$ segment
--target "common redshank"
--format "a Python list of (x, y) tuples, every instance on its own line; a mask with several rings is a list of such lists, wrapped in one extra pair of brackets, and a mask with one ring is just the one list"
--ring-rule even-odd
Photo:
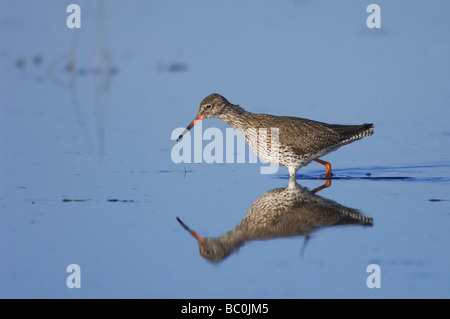
[[(362, 215), (359, 210), (344, 206), (332, 200), (317, 195), (315, 190), (311, 191), (291, 180), (287, 187), (270, 190), (254, 201), (243, 218), (234, 229), (217, 238), (211, 238), (203, 237), (187, 226), (177, 217), (178, 222), (198, 241), (200, 253), (203, 257), (213, 262), (219, 262), (237, 250), (247, 242), (258, 240), (265, 240), (284, 237), (305, 236), (305, 246), (312, 233), (322, 228), (347, 225), (373, 226), (373, 218)], [(303, 246), (301, 252), (306, 248)]]
[(342, 146), (373, 134), (373, 124), (347, 125), (329, 124), (302, 118), (251, 113), (246, 111), (238, 105), (232, 104), (224, 97), (215, 93), (208, 96), (201, 102), (198, 114), (177, 139), (178, 142), (195, 124), (204, 119), (211, 118), (219, 118), (240, 132), (244, 137), (250, 148), (262, 159), (266, 162), (287, 167), (291, 180), (295, 180), (295, 175), (299, 168), (315, 161), (326, 166), (325, 178), (331, 178), (332, 174), (331, 164), (318, 158), (338, 149)]

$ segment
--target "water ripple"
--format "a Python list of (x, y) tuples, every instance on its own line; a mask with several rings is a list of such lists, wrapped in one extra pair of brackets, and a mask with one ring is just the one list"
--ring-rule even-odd
[[(450, 182), (450, 163), (446, 162), (417, 164), (390, 166), (375, 166), (351, 168), (333, 168), (333, 177), (330, 179), (339, 180), (350, 180), (399, 181), (422, 182)], [(316, 170), (308, 172), (307, 174), (296, 174), (297, 179), (311, 180), (312, 179), (326, 179), (320, 174), (324, 174), (324, 170)], [(289, 174), (284, 174), (282, 175), (277, 175), (277, 178), (284, 179), (289, 179)]]

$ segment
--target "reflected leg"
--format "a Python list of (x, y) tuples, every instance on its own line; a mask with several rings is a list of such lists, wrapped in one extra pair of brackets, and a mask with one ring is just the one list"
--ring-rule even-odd
[(313, 190), (312, 191), (313, 195), (314, 194), (320, 191), (321, 190), (331, 186), (331, 179), (326, 179), (325, 185), (324, 183), (322, 186), (318, 187)]

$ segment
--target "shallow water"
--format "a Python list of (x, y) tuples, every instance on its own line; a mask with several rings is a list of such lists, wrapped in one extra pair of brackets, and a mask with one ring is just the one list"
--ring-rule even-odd
[[(109, 1), (102, 6), (82, 4), (82, 27), (79, 33), (65, 26), (67, 3), (1, 1), (0, 84), (0, 162), (0, 298), (436, 298), (450, 298), (450, 259), (448, 255), (450, 216), (450, 131), (449, 127), (450, 23), (445, 14), (450, 8), (448, 3), (401, 2), (378, 1), (382, 11), (382, 29), (369, 31), (365, 23), (368, 14), (359, 1), (333, 2), (292, 1), (281, 6), (270, 2), (141, 2), (125, 5), (118, 1)], [(323, 167), (315, 162), (299, 170), (296, 189), (287, 196), (288, 172), (283, 166), (274, 175), (260, 174), (261, 162), (240, 164), (174, 163), (171, 158), (173, 129), (186, 126), (195, 116), (201, 99), (215, 91), (250, 111), (303, 117), (341, 124), (375, 122), (375, 134), (324, 157), (334, 165), (331, 186), (314, 193), (323, 183)], [(226, 255), (212, 262), (200, 254), (198, 242), (178, 223), (177, 218), (203, 238), (233, 238)], [(275, 213), (294, 218), (261, 231), (256, 220)], [(379, 264), (381, 288), (367, 288), (368, 265)], [(68, 266), (79, 264), (81, 288), (67, 288)], [(203, 122), (203, 129), (216, 127), (225, 132), (227, 125), (214, 119)], [(325, 209), (329, 223), (308, 218), (318, 218)], [(366, 216), (362, 224), (355, 221), (355, 216)], [(264, 209), (254, 207), (268, 198)]]

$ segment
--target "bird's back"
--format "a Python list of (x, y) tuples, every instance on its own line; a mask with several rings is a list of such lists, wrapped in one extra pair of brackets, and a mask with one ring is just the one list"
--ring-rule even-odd
[[(304, 165), (318, 155), (322, 156), (344, 145), (373, 134), (372, 124), (350, 125), (345, 125), (329, 124), (317, 121), (301, 118), (285, 116), (277, 116), (265, 114), (258, 114), (246, 112), (246, 121), (239, 126), (245, 130), (245, 137), (249, 145), (257, 154), (265, 160), (272, 163), (276, 162), (268, 156), (265, 148), (267, 144), (269, 148), (275, 140), (273, 136), (274, 130), (277, 130), (278, 146), (279, 156), (284, 157), (277, 161), (285, 166), (289, 162), (306, 161), (300, 165)], [(261, 136), (261, 129), (265, 129), (267, 136)]]

